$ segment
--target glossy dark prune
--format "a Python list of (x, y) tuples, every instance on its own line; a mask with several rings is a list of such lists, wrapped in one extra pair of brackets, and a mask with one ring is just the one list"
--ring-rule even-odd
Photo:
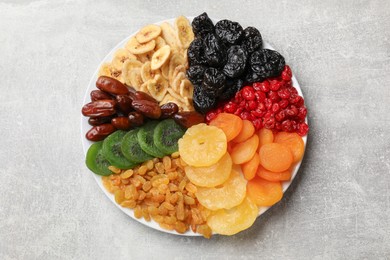
[(246, 49), (248, 53), (251, 53), (255, 51), (256, 50), (261, 49), (263, 44), (262, 39), (262, 37), (258, 29), (257, 29), (253, 27), (247, 27), (244, 31), (242, 43), (242, 46)]
[(244, 81), (250, 83), (259, 82), (264, 80), (265, 78), (262, 77), (257, 74), (250, 69), (248, 69), (243, 78), (244, 78)]
[(242, 47), (237, 45), (233, 45), (228, 49), (227, 54), (227, 61), (223, 69), (224, 74), (229, 77), (234, 78), (241, 76), (244, 73), (246, 65), (247, 59), (247, 54), (246, 50)]
[(201, 38), (195, 38), (191, 43), (187, 51), (188, 60), (190, 65), (190, 66), (206, 64), (206, 62), (204, 59), (204, 55), (203, 42)]
[(208, 16), (206, 12), (205, 12), (200, 15), (194, 18), (192, 22), (192, 28), (195, 35), (196, 36), (203, 36), (209, 33), (214, 32), (214, 25), (210, 18)]
[(235, 79), (227, 78), (225, 86), (220, 96), (219, 95), (219, 99), (224, 101), (227, 100), (231, 99), (243, 86), (243, 80), (239, 79)]
[(199, 85), (202, 83), (204, 75), (204, 73), (206, 69), (207, 68), (201, 65), (193, 65), (195, 66), (190, 66), (186, 73), (188, 79), (195, 85)]
[(215, 97), (205, 90), (200, 86), (194, 86), (193, 103), (195, 110), (202, 114), (206, 113), (217, 105), (217, 98)]
[(264, 78), (272, 77), (276, 77), (280, 75), (284, 68), (285, 62), (284, 58), (281, 54), (276, 51), (267, 49), (262, 49), (252, 53), (250, 59), (250, 65), (253, 72), (258, 76)]
[(207, 68), (204, 72), (203, 82), (212, 88), (220, 88), (224, 85), (226, 80), (226, 76), (219, 70), (215, 68)]
[(208, 65), (214, 67), (220, 67), (224, 65), (226, 61), (226, 49), (222, 42), (220, 41), (216, 35), (212, 34), (208, 34), (203, 38), (204, 44), (204, 57)]
[(215, 24), (215, 31), (218, 37), (225, 43), (232, 45), (240, 43), (241, 39), (243, 35), (243, 29), (239, 23), (228, 20), (221, 20)]

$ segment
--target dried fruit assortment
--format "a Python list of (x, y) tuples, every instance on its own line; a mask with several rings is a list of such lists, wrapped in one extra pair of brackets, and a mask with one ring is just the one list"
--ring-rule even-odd
[(134, 217), (156, 222), (164, 229), (181, 233), (191, 230), (209, 238), (213, 234), (232, 235), (250, 227), (258, 217), (260, 208), (272, 206), (283, 198), (282, 182), (290, 180), (296, 166), (303, 158), (305, 144), (302, 138), (309, 130), (306, 120), (307, 110), (301, 97), (292, 82), (292, 72), (281, 54), (273, 50), (263, 48), (263, 40), (259, 31), (254, 27), (243, 28), (238, 22), (223, 20), (214, 23), (205, 12), (193, 19), (192, 24), (183, 16), (176, 18), (173, 24), (147, 25), (140, 30), (121, 48), (116, 51), (111, 62), (103, 64), (99, 71), (96, 87), (90, 94), (91, 101), (82, 107), (82, 114), (87, 117), (91, 128), (86, 134), (87, 139), (94, 142), (89, 148), (86, 157), (86, 165), (94, 173), (101, 176), (105, 188), (114, 195), (115, 201), (123, 207), (133, 209)]

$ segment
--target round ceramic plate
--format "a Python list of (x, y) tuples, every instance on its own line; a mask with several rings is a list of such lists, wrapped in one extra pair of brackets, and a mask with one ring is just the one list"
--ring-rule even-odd
[[(200, 234), (195, 233), (191, 231), (191, 230), (183, 234), (180, 234), (174, 231), (169, 231), (161, 228), (156, 222), (152, 221), (148, 222), (143, 219), (138, 219), (134, 217), (133, 210), (126, 208), (122, 207), (115, 202), (114, 195), (108, 192), (104, 187), (102, 183), (102, 177), (91, 172), (95, 179), (98, 185), (101, 189), (112, 202), (123, 212), (137, 221), (147, 226), (160, 231), (168, 233), (177, 235), (190, 236), (200, 236)], [(104, 62), (109, 62), (111, 61), (116, 50), (120, 48), (123, 48), (125, 44), (130, 38), (136, 34), (135, 32), (117, 44), (106, 56), (102, 61), (97, 68), (90, 81), (87, 87), (83, 101), (83, 105), (90, 102), (90, 91), (97, 89), (95, 84), (98, 77), (98, 73), (99, 69)], [(88, 123), (88, 118), (81, 116), (81, 137), (84, 153), (85, 156), (88, 149), (93, 142), (90, 141), (85, 138), (85, 135), (91, 127)], [(283, 187), (283, 192), (285, 192), (295, 177), (299, 169), (301, 162), (296, 165), (290, 181), (286, 181), (282, 183)], [(299, 84), (294, 75), (292, 76), (293, 85), (297, 90), (299, 94), (303, 97)], [(269, 209), (271, 207), (261, 207), (259, 211), (259, 216)], [(163, 21), (155, 23), (160, 24), (164, 22), (167, 22), (173, 25), (175, 19), (170, 19)], [(266, 42), (263, 43), (263, 48), (273, 49), (271, 45)], [(307, 139), (306, 136), (303, 139), (306, 148), (306, 143)], [(192, 22), (193, 17), (186, 17)], [(219, 20), (212, 19), (215, 24)]]

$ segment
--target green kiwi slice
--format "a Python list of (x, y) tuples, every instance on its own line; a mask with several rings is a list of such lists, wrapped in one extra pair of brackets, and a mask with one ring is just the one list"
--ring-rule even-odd
[(87, 152), (86, 157), (86, 166), (93, 172), (98, 175), (107, 176), (112, 174), (112, 172), (107, 168), (111, 165), (108, 160), (104, 157), (102, 153), (102, 149), (103, 141), (99, 141), (91, 145)]
[(178, 151), (178, 140), (183, 136), (185, 132), (181, 126), (176, 123), (173, 119), (166, 119), (157, 124), (154, 130), (153, 139), (155, 145), (159, 150), (167, 155), (169, 155), (177, 151)]
[(153, 157), (162, 158), (165, 154), (158, 149), (155, 145), (153, 139), (154, 130), (156, 126), (159, 122), (157, 121), (151, 121), (146, 124), (140, 128), (137, 134), (138, 141), (142, 150), (149, 154), (153, 156)]
[(124, 136), (121, 147), (121, 150), (123, 154), (127, 159), (132, 161), (136, 163), (141, 163), (148, 160), (152, 159), (153, 157), (144, 151), (141, 147), (138, 141), (137, 134), (139, 130), (140, 129), (134, 129), (132, 130), (131, 130)]
[(128, 160), (123, 154), (121, 150), (121, 146), (122, 142), (123, 139), (126, 134), (126, 131), (123, 131), (119, 130), (111, 134), (103, 141), (103, 145), (102, 150), (104, 156), (111, 164), (112, 165), (120, 169), (128, 169), (132, 168), (136, 165), (135, 161)]

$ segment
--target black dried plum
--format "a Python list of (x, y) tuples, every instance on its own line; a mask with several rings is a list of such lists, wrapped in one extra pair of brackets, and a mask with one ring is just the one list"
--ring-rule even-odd
[(209, 66), (215, 67), (219, 67), (223, 66), (226, 60), (226, 50), (224, 46), (220, 40), (218, 39), (216, 35), (212, 34), (209, 34), (205, 36), (204, 41), (204, 56), (206, 61)]
[(260, 76), (256, 73), (249, 69), (248, 70), (244, 76), (244, 81), (250, 83), (264, 81), (262, 80), (266, 79)]
[(240, 43), (241, 39), (243, 35), (243, 29), (239, 23), (228, 20), (221, 20), (215, 24), (215, 31), (217, 35), (222, 41), (231, 45)]
[(258, 29), (257, 29), (253, 27), (248, 27), (244, 30), (243, 41), (242, 39), (242, 44), (248, 52), (249, 53), (255, 52), (254, 51), (262, 48), (262, 43), (263, 45), (262, 38), (262, 37)]
[(228, 49), (227, 54), (227, 61), (223, 69), (224, 74), (229, 77), (234, 78), (241, 76), (245, 70), (247, 59), (247, 54), (246, 50), (242, 47), (237, 45), (233, 45)]
[(207, 68), (201, 65), (193, 65), (195, 66), (190, 66), (186, 73), (188, 79), (195, 85), (200, 85), (203, 81), (204, 73), (206, 69)]
[(214, 25), (210, 18), (208, 17), (207, 13), (204, 12), (204, 13), (194, 18), (192, 22), (192, 28), (195, 35), (196, 36), (200, 36), (202, 37), (209, 33), (215, 32), (214, 31)]
[(204, 64), (206, 63), (204, 57), (203, 42), (201, 38), (195, 38), (191, 43), (187, 51), (188, 60), (190, 65), (191, 66), (195, 65)]
[(203, 114), (205, 114), (206, 113), (217, 105), (217, 98), (213, 96), (209, 95), (209, 93), (201, 87), (199, 86), (194, 86), (193, 103), (195, 110)]
[(219, 70), (215, 68), (207, 68), (204, 73), (204, 75), (203, 82), (207, 84), (209, 86), (215, 88), (220, 88), (225, 84), (226, 76)]
[(227, 78), (225, 86), (220, 96), (219, 95), (219, 99), (224, 101), (226, 100), (230, 100), (243, 86), (243, 80), (239, 79), (235, 79)]
[(253, 72), (260, 77), (264, 78), (273, 77), (279, 76), (283, 69), (285, 65), (285, 61), (282, 55), (276, 51), (267, 49), (262, 49), (252, 53), (250, 59), (250, 65)]

